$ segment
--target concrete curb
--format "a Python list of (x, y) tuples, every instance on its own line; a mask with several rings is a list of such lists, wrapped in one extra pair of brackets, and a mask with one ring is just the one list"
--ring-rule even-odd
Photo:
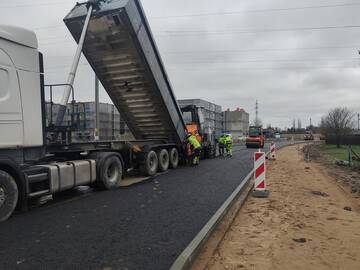
[(236, 189), (211, 218), (196, 236), (191, 242), (179, 256), (169, 270), (182, 270), (189, 269), (202, 248), (212, 233), (217, 227), (234, 203), (239, 197), (244, 189), (250, 182), (253, 176), (254, 170), (252, 170)]
[[(247, 190), (248, 194), (242, 194), (242, 192), (246, 189), (247, 185), (251, 182), (254, 172), (254, 168), (244, 179), (240, 184), (222, 205), (211, 218), (185, 249), (177, 258), (169, 270), (185, 270), (190, 269), (194, 261), (209, 238), (216, 229), (218, 225), (223, 219), (240, 196), (244, 195), (244, 199), (240, 203), (240, 209), (245, 202), (247, 197), (253, 189), (251, 188)], [(303, 141), (298, 141), (293, 144), (283, 145), (276, 148), (279, 150), (288, 146), (294, 146), (292, 145), (307, 143)], [(267, 152), (266, 155), (268, 156), (270, 152)]]

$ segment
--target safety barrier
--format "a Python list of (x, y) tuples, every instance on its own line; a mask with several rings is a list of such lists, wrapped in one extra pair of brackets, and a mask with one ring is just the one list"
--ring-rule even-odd
[(270, 150), (269, 159), (271, 160), (275, 160), (276, 158), (276, 145), (273, 141), (270, 146)]
[(255, 181), (254, 188), (252, 195), (255, 197), (268, 197), (268, 191), (266, 188), (266, 154), (263, 152), (254, 152), (254, 170), (255, 168), (254, 177), (254, 183)]

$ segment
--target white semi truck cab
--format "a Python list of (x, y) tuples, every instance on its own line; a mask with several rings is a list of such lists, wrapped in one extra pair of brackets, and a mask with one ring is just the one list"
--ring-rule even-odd
[(0, 28), (0, 139), (0, 149), (19, 148), (30, 148), (43, 146), (44, 142), (43, 133), (43, 106), (44, 104), (41, 89), (41, 85), (43, 81), (42, 57), (38, 50), (38, 44), (36, 36), (34, 32), (17, 27), (1, 25)]
[[(139, 0), (92, 0), (85, 3), (76, 5), (64, 20), (76, 41), (79, 45), (64, 93), (63, 103), (67, 103), (68, 98), (73, 90), (72, 86), (81, 52), (83, 52), (114, 104), (122, 114), (136, 139), (130, 142), (120, 141), (108, 141), (75, 143), (71, 142), (71, 133), (76, 126), (64, 126), (59, 115), (55, 123), (47, 121), (45, 95), (43, 56), (38, 50), (38, 42), (34, 32), (14, 26), (0, 25), (0, 222), (6, 220), (15, 209), (24, 210), (28, 209), (28, 202), (42, 196), (46, 196), (82, 185), (90, 185), (96, 188), (107, 189), (118, 188), (128, 170), (137, 170), (146, 175), (153, 175), (160, 171), (176, 168), (184, 154), (185, 125), (144, 13)], [(51, 119), (53, 113), (50, 109)]]
[[(80, 185), (95, 183), (96, 177), (96, 161), (92, 159), (80, 159), (76, 160), (55, 158), (55, 153), (49, 153), (46, 148), (45, 137), (45, 119), (44, 80), (42, 56), (39, 52), (37, 39), (34, 32), (14, 26), (0, 25), (0, 221), (6, 220), (16, 207), (26, 208), (26, 200), (33, 198), (62, 191)], [(118, 164), (118, 174), (122, 174), (121, 164)], [(119, 177), (113, 181), (120, 181)]]

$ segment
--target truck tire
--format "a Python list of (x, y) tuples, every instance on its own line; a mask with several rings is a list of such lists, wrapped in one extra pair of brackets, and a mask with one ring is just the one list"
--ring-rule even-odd
[(170, 163), (170, 168), (175, 169), (178, 167), (179, 163), (179, 154), (177, 149), (176, 148), (172, 148), (170, 151), (169, 155)]
[(159, 163), (158, 167), (160, 172), (164, 172), (168, 170), (169, 166), (169, 153), (166, 149), (162, 149), (158, 154), (158, 159)]
[(96, 160), (97, 166), (97, 181), (92, 186), (96, 188), (102, 189), (111, 190), (115, 189), (119, 187), (123, 178), (123, 166), (119, 156), (115, 153), (100, 152), (92, 154), (92, 158)]
[(15, 209), (18, 201), (18, 188), (16, 183), (13, 177), (7, 173), (3, 171), (0, 170), (0, 222), (2, 222), (8, 219)]
[(140, 170), (142, 173), (143, 174), (147, 176), (153, 176), (157, 173), (159, 164), (158, 157), (155, 151), (151, 151), (146, 155), (145, 162), (145, 163), (140, 166)]

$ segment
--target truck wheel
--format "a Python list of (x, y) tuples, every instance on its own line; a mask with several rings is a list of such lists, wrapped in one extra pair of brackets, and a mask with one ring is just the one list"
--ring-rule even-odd
[(8, 219), (13, 212), (17, 204), (18, 200), (18, 190), (17, 185), (13, 177), (7, 173), (3, 171), (0, 171), (0, 222), (2, 222)]
[(170, 166), (172, 169), (176, 169), (178, 167), (179, 163), (179, 154), (177, 149), (176, 148), (172, 148), (170, 151)]
[(167, 171), (169, 167), (169, 153), (166, 149), (162, 149), (158, 154), (158, 156), (159, 166), (158, 166), (160, 171), (163, 172)]
[(98, 152), (91, 155), (90, 154), (90, 158), (96, 160), (97, 168), (97, 181), (91, 185), (94, 187), (101, 189), (105, 189), (110, 190), (115, 189), (119, 187), (123, 177), (123, 166), (119, 156), (114, 153)]
[(155, 175), (157, 173), (158, 169), (159, 162), (158, 159), (156, 152), (152, 151), (150, 151), (147, 155), (145, 160), (145, 164), (141, 165), (140, 168), (141, 171), (144, 175), (151, 176)]

